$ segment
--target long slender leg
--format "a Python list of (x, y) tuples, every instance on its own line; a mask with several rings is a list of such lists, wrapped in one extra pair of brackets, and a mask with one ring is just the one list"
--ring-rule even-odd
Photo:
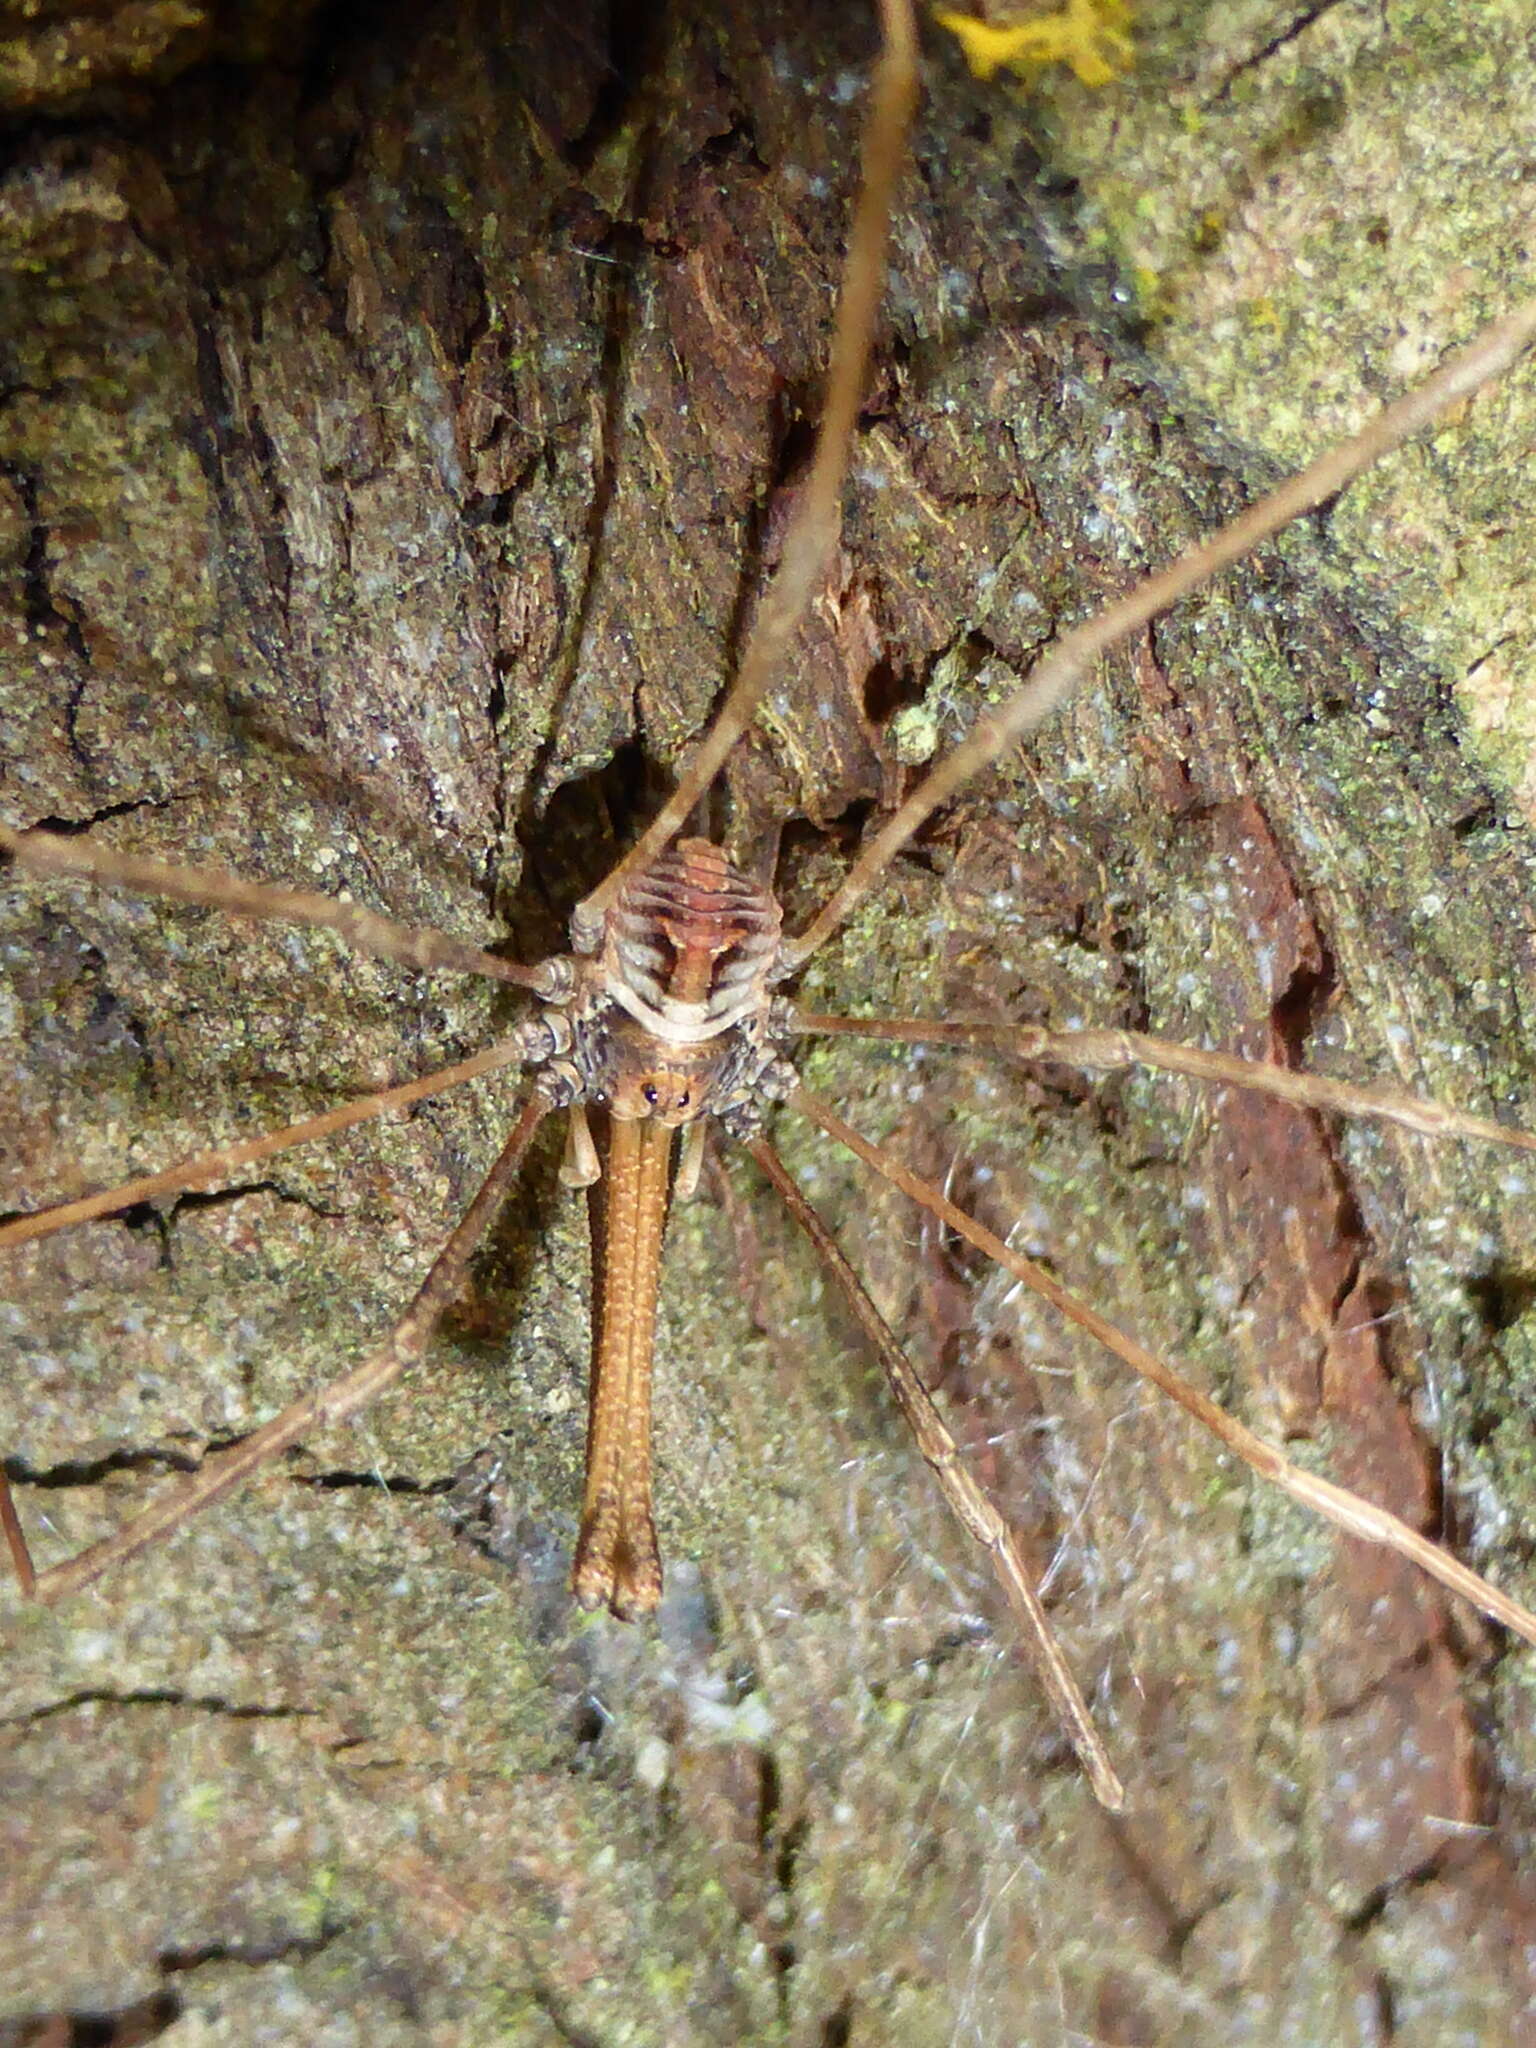
[(189, 1479), (169, 1489), (125, 1527), (62, 1564), (35, 1575), (13, 1512), (0, 1514), (24, 1589), (48, 1604), (90, 1584), (112, 1565), (145, 1549), (242, 1482), (267, 1461), (320, 1428), (342, 1422), (376, 1398), (420, 1358), (437, 1323), (459, 1287), (468, 1264), (518, 1170), (549, 1105), (537, 1091), (522, 1109), (509, 1139), (467, 1211), (434, 1262), (413, 1301), (384, 1344), (333, 1385), (290, 1405), (271, 1421), (231, 1448), (208, 1458)]
[(82, 880), (143, 895), (163, 897), (253, 918), (334, 930), (359, 950), (421, 970), (445, 969), (478, 974), (540, 992), (553, 993), (547, 967), (524, 967), (501, 959), (429, 927), (407, 927), (357, 904), (308, 891), (248, 882), (220, 871), (178, 866), (97, 846), (84, 840), (40, 831), (20, 832), (0, 824), (0, 852), (36, 873)]
[(14, 1571), (24, 1597), (33, 1598), (36, 1588), (36, 1573), (18, 1514), (8, 1478), (0, 1468), (0, 1529), (3, 1533)]
[(840, 528), (840, 497), (866, 378), (874, 325), (883, 291), (892, 195), (905, 154), (907, 132), (917, 100), (917, 43), (911, 0), (879, 0), (883, 47), (874, 74), (862, 150), (862, 182), (847, 247), (827, 380), (812, 466), (790, 524), (777, 571), (759, 610), (735, 683), (679, 780), (677, 789), (632, 849), (578, 908), (572, 927), (582, 944), (596, 937), (602, 917), (630, 875), (650, 863), (682, 825), (751, 721), (768, 685), (779, 670), (834, 550)]
[(927, 1043), (989, 1048), (1016, 1060), (1055, 1063), (1098, 1071), (1139, 1066), (1267, 1095), (1304, 1108), (1393, 1123), (1432, 1138), (1460, 1138), (1536, 1151), (1536, 1134), (1393, 1089), (1365, 1087), (1121, 1029), (1054, 1031), (963, 1020), (869, 1019), (796, 1011), (794, 1027), (809, 1034), (847, 1035), (907, 1043)]
[(1424, 382), (1379, 412), (1358, 434), (1335, 447), (1170, 566), (1151, 575), (1090, 620), (1061, 636), (1035, 665), (1019, 691), (996, 710), (979, 719), (968, 736), (911, 793), (861, 851), (844, 880), (804, 932), (786, 942), (781, 955), (787, 972), (800, 967), (847, 917), (900, 849), (936, 809), (1054, 711), (1081, 684), (1098, 657), (1145, 625), (1196, 586), (1249, 553), (1291, 521), (1337, 494), (1356, 476), (1512, 364), (1536, 339), (1536, 299), (1491, 325)]
[(842, 1292), (884, 1368), (888, 1382), (922, 1454), (958, 1520), (983, 1549), (1021, 1627), (1023, 1639), (1055, 1711), (1104, 1807), (1116, 1812), (1124, 1807), (1124, 1789), (1096, 1732), (1079, 1687), (1057, 1643), (1011, 1528), (966, 1466), (960, 1448), (924, 1386), (822, 1220), (765, 1139), (745, 1140), (748, 1151), (775, 1187)]
[(392, 1088), (373, 1093), (277, 1131), (195, 1155), (174, 1166), (90, 1195), (0, 1223), (0, 1248), (50, 1235), (60, 1230), (166, 1196), (211, 1185), (250, 1164), (444, 1092), (493, 1071), (528, 1060), (531, 1039), (542, 1027), (521, 1028), (469, 1059)]
[(789, 1101), (857, 1157), (966, 1239), (1173, 1400), (1262, 1477), (1348, 1534), (1392, 1549), (1502, 1625), (1536, 1645), (1536, 1615), (1397, 1517), (1343, 1488), (1301, 1468), (1210, 1400), (1160, 1359), (1071, 1294), (1060, 1283), (953, 1204), (939, 1190), (906, 1169), (892, 1154), (862, 1137), (807, 1091), (798, 1088)]

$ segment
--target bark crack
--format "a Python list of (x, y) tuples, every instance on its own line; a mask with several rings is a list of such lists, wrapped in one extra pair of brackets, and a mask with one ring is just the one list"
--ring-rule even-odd
[(320, 1718), (317, 1709), (284, 1704), (238, 1703), (216, 1694), (195, 1694), (172, 1688), (117, 1689), (88, 1687), (14, 1716), (0, 1717), (0, 1727), (26, 1728), (92, 1707), (172, 1709), (240, 1721), (269, 1720), (279, 1721)]
[(287, 1934), (261, 1943), (207, 1943), (186, 1950), (166, 1949), (158, 1958), (159, 1966), (166, 1975), (184, 1974), (209, 1965), (232, 1964), (240, 1967), (259, 1968), (273, 1964), (307, 1960), (324, 1952), (336, 1939), (347, 1931), (348, 1923), (341, 1921), (327, 1921), (316, 1934)]
[(1207, 107), (1214, 107), (1230, 97), (1237, 80), (1262, 66), (1303, 35), (1319, 20), (1342, 4), (1344, 0), (1317, 0), (1317, 4), (1304, 7), (1291, 22), (1250, 54), (1239, 59), (1223, 80), (1221, 85), (1205, 102)]

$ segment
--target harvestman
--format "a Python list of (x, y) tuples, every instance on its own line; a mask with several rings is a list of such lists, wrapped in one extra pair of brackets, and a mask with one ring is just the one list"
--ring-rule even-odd
[(840, 500), (881, 296), (891, 204), (918, 90), (911, 0), (878, 0), (883, 38), (863, 139), (863, 180), (851, 229), (813, 465), (733, 686), (660, 814), (571, 919), (571, 952), (526, 968), (432, 930), (407, 928), (352, 903), (120, 854), (76, 840), (0, 827), (0, 848), (21, 868), (262, 918), (332, 929), (361, 950), (414, 968), (483, 974), (529, 992), (536, 1008), (507, 1036), (466, 1061), (262, 1137), (205, 1153), (164, 1171), (0, 1226), (1, 1246), (221, 1180), (238, 1168), (512, 1065), (530, 1070), (533, 1085), (498, 1159), (387, 1341), (331, 1387), (306, 1397), (166, 1491), (123, 1529), (64, 1563), (36, 1572), (8, 1488), (0, 1477), (0, 1516), (24, 1591), (53, 1602), (160, 1539), (286, 1448), (356, 1413), (419, 1359), (547, 1114), (567, 1114), (564, 1180), (604, 1188), (584, 1499), (572, 1584), (580, 1604), (633, 1619), (656, 1608), (663, 1579), (651, 1514), (650, 1381), (661, 1248), (671, 1193), (697, 1183), (707, 1115), (743, 1144), (779, 1192), (858, 1319), (951, 1509), (988, 1555), (1054, 1705), (1102, 1802), (1117, 1808), (1124, 1793), (1048, 1624), (1012, 1530), (975, 1479), (910, 1362), (764, 1134), (764, 1106), (785, 1100), (1175, 1400), (1255, 1471), (1350, 1535), (1388, 1546), (1533, 1644), (1536, 1616), (1394, 1516), (1291, 1462), (798, 1086), (783, 1046), (796, 1035), (822, 1033), (966, 1046), (1096, 1070), (1136, 1064), (1252, 1090), (1318, 1111), (1386, 1119), (1423, 1133), (1536, 1148), (1529, 1134), (1390, 1091), (1358, 1088), (1123, 1031), (1054, 1032), (977, 1023), (835, 1017), (801, 1010), (778, 992), (841, 924), (924, 820), (1069, 696), (1100, 656), (1221, 568), (1231, 564), (1512, 363), (1536, 336), (1536, 302), (1493, 325), (1432, 377), (1214, 536), (1054, 643), (1013, 698), (983, 719), (875, 832), (807, 929), (786, 938), (776, 899), (706, 838), (682, 836), (782, 664), (837, 545)]

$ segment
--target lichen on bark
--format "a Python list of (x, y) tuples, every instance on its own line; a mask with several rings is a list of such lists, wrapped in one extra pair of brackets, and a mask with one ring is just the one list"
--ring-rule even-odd
[[(1278, 1507), (786, 1118), (779, 1135), (1044, 1564), (1066, 1640), (1135, 1796), (1124, 1824), (1098, 1814), (1013, 1655), (996, 1593), (944, 1513), (826, 1288), (741, 1164), (672, 1227), (659, 1418), (662, 1529), (674, 1593), (652, 1630), (576, 1618), (563, 1592), (582, 1456), (584, 1242), (546, 1147), (413, 1385), (58, 1613), (8, 1603), (3, 2011), (114, 2012), (169, 1993), (198, 2038), (468, 2042), (1443, 2041), (1522, 2037), (1529, 1942), (1527, 1668), (1429, 1595)], [(483, 5), (318, 18), (302, 51), (125, 86), (25, 142), (0, 192), (4, 597), (0, 793), (7, 819), (83, 825), (165, 856), (334, 889), (533, 957), (705, 716), (780, 536), (813, 416), (872, 30), (849, 10), (667, 8), (628, 23)], [(788, 809), (783, 881), (801, 913), (903, 772), (889, 717), (947, 743), (1050, 634), (1220, 517), (1297, 451), (1257, 421), (1332, 423), (1338, 394), (1396, 379), (1392, 345), (1257, 346), (1251, 261), (1301, 278), (1317, 220), (1365, 222), (1330, 276), (1377, 298), (1358, 331), (1448, 346), (1506, 284), (1492, 213), (1514, 189), (1454, 158), (1456, 208), (1416, 165), (1386, 209), (1354, 189), (1385, 114), (1484, 131), (1487, 164), (1516, 161), (1464, 41), (1432, 63), (1414, 15), (1254, 8), (1142, 11), (1139, 69), (1113, 90), (982, 91), (936, 42), (837, 574), (736, 778), (741, 817)], [(1328, 517), (1156, 628), (1054, 727), (941, 820), (810, 974), (818, 1006), (1122, 1022), (1394, 1082), (1529, 1121), (1530, 844), (1515, 801), (1463, 746), (1444, 586), (1445, 518), (1519, 560), (1523, 512), (1491, 470), (1460, 478), (1528, 376), (1387, 473), (1377, 515)], [(1510, 1163), (1123, 1077), (1105, 1082), (840, 1045), (807, 1048), (807, 1077), (1295, 1450), (1439, 1529), (1528, 1596), (1530, 1197)], [(386, 1329), (493, 1154), (512, 1092), (488, 1085), (218, 1193), (40, 1246), (8, 1289), (5, 1438), (40, 1545), (74, 1548), (183, 1463), (331, 1375)], [(508, 1014), (499, 995), (350, 958), (328, 941), (7, 877), (2, 1122), (15, 1202), (71, 1193), (458, 1055)], [(1432, 557), (1380, 575), (1380, 520)], [(1446, 251), (1426, 266), (1415, 224), (1440, 214)]]

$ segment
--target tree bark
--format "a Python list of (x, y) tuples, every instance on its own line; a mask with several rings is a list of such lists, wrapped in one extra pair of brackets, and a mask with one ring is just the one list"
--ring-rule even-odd
[[(654, 1627), (579, 1618), (568, 1604), (586, 1366), (584, 1219), (546, 1146), (424, 1371), (366, 1416), (57, 1612), (7, 1602), (1, 2013), (124, 2015), (204, 2041), (648, 2043), (1442, 2043), (1532, 2038), (1529, 1663), (1415, 1580), (1274, 1500), (788, 1117), (776, 1134), (1044, 1568), (1063, 1637), (1133, 1796), (1124, 1820), (1098, 1811), (1014, 1653), (1001, 1598), (945, 1511), (845, 1319), (744, 1160), (728, 1158), (672, 1226), (660, 1341), (659, 1515), (671, 1591)], [(813, 426), (873, 29), (858, 9), (685, 4), (618, 14), (463, 3), (367, 10), (59, 10), (8, 46), (16, 145), (1, 192), (2, 813), (175, 859), (333, 891), (538, 959), (708, 715), (775, 554)], [(1143, 9), (1135, 72), (1094, 94), (1065, 74), (983, 87), (937, 33), (837, 573), (733, 777), (727, 824), (743, 843), (779, 819), (791, 925), (823, 895), (868, 816), (1068, 624), (1187, 543), (1518, 294), (1535, 18), (1525, 3), (1457, 30), (1438, 8)], [(814, 1007), (1130, 1025), (1535, 1120), (1530, 1056), (1531, 878), (1526, 371), (1128, 650), (1064, 717), (941, 818), (805, 979)], [(1141, 1077), (1083, 1078), (840, 1043), (806, 1049), (807, 1080), (1292, 1451), (1435, 1532), (1530, 1599), (1531, 1176), (1517, 1161)], [(341, 1370), (389, 1328), (493, 1157), (516, 1095), (489, 1083), (217, 1190), (41, 1243), (9, 1269), (3, 1440), (40, 1553), (68, 1554), (184, 1466)], [(512, 1014), (503, 991), (356, 960), (327, 939), (5, 875), (0, 1112), (7, 1209), (70, 1196), (461, 1056)]]

